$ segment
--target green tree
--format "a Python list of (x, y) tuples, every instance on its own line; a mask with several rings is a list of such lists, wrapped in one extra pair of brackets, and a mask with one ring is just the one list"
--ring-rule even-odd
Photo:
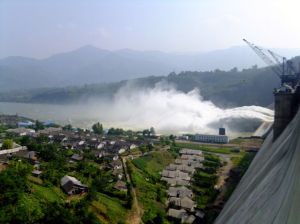
[(2, 149), (11, 149), (13, 146), (13, 141), (11, 139), (8, 139), (4, 140), (4, 141), (2, 145)]
[(96, 186), (92, 185), (89, 190), (87, 195), (86, 198), (87, 201), (91, 201), (96, 200), (96, 201), (98, 200), (97, 195), (97, 191)]
[(72, 125), (68, 124), (67, 126), (66, 124), (63, 128), (63, 130), (72, 130), (73, 129)]
[(143, 130), (143, 136), (149, 135), (148, 136), (150, 135), (150, 131), (148, 129), (144, 129), (146, 130)]
[(38, 120), (36, 120), (35, 127), (36, 132), (37, 130), (41, 130), (44, 129), (44, 125), (42, 124), (43, 123)]
[(103, 134), (104, 133), (102, 124), (101, 124), (98, 122), (92, 126), (92, 130), (93, 128), (94, 133), (99, 134)]
[(30, 144), (30, 140), (29, 136), (25, 135), (27, 136), (23, 136), (20, 140), (21, 145), (26, 146)]
[(147, 143), (147, 147), (148, 151), (152, 151), (153, 150), (153, 146), (150, 142), (148, 145)]

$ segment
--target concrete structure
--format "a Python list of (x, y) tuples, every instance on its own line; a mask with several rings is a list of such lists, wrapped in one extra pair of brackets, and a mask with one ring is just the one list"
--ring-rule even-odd
[(251, 224), (289, 224), (300, 223), (300, 215), (299, 211), (300, 201), (300, 137), (300, 109), (296, 115), (281, 134), (273, 142), (273, 136), (271, 132), (268, 136), (235, 190), (225, 205), (218, 218), (216, 219), (215, 224), (223, 224), (227, 223), (234, 224), (248, 223)]
[(210, 143), (216, 143), (225, 144), (229, 142), (229, 140), (228, 136), (224, 135), (209, 135), (199, 134), (195, 134), (195, 141)]
[(269, 133), (273, 130), (273, 124), (275, 123), (271, 122), (268, 122), (266, 121), (262, 123), (254, 132), (251, 137), (253, 137), (266, 138)]
[[(14, 154), (15, 154), (20, 151), (24, 151), (28, 149), (27, 148), (26, 146), (21, 146), (17, 145), (17, 147), (12, 148), (14, 149), (0, 150), (0, 155), (6, 155), (10, 156)], [(3, 144), (0, 144), (0, 149), (2, 145)]]
[(275, 101), (275, 114), (274, 127), (274, 131), (273, 140), (274, 140), (278, 137), (293, 118), (295, 115), (299, 107), (300, 101), (300, 86), (298, 86), (295, 90), (284, 87), (281, 87), (281, 88), (274, 91)]
[(219, 135), (226, 135), (226, 131), (225, 128), (219, 128)]

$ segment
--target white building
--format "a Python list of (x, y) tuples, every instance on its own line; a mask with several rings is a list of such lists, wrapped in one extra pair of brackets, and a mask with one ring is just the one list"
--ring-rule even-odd
[(229, 141), (229, 140), (228, 136), (224, 135), (209, 135), (199, 134), (195, 134), (195, 141), (211, 143), (228, 143)]

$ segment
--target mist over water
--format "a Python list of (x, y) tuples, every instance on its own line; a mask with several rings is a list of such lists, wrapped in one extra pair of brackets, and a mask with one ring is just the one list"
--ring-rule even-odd
[[(112, 122), (121, 127), (126, 127), (134, 129), (141, 129), (153, 126), (158, 133), (173, 133), (177, 134), (186, 133), (217, 133), (219, 127), (224, 127), (228, 129), (229, 133), (244, 132), (252, 131), (263, 121), (273, 121), (274, 114), (272, 110), (257, 106), (247, 106), (228, 109), (222, 109), (216, 106), (211, 101), (204, 101), (201, 96), (199, 90), (195, 89), (187, 93), (179, 92), (172, 86), (166, 83), (160, 82), (154, 88), (142, 89), (138, 88), (133, 84), (129, 84), (118, 91), (114, 98), (113, 102), (106, 104), (107, 114), (100, 115), (105, 122)], [(98, 103), (102, 107), (101, 102)]]
[(139, 130), (154, 127), (157, 133), (164, 134), (198, 133), (217, 134), (219, 127), (226, 127), (228, 135), (236, 135), (241, 132), (252, 132), (264, 121), (273, 121), (274, 114), (272, 110), (257, 106), (246, 106), (227, 109), (223, 109), (218, 107), (209, 101), (204, 101), (201, 96), (199, 90), (196, 89), (188, 93), (184, 93), (176, 90), (176, 88), (166, 83), (160, 82), (153, 88), (139, 88), (133, 83), (127, 85), (123, 87), (114, 95), (113, 99), (105, 99), (93, 98), (84, 104), (72, 105), (19, 104), (0, 104), (0, 113), (17, 114), (45, 121), (53, 121), (62, 124), (71, 123), (74, 127), (90, 128), (93, 123), (98, 121), (104, 124), (104, 128), (117, 127), (126, 129)]

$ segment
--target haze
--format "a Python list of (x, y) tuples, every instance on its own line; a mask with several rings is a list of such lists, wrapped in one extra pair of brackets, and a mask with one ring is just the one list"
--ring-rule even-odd
[(62, 1), (54, 1), (46, 0), (42, 1), (26, 0), (22, 1), (12, 0), (1, 0), (0, 5), (0, 58), (15, 55), (43, 58), (59, 52), (68, 51), (90, 44), (100, 48), (112, 50), (126, 48), (141, 50), (157, 50), (169, 52), (206, 51), (227, 48), (234, 45), (242, 45), (241, 39), (245, 37), (266, 47), (283, 48), (292, 48), (297, 47), (300, 34), (297, 29), (300, 27), (299, 0), (244, 0), (240, 1), (230, 0), (194, 1), (167, 0), (163, 1), (140, 1), (136, 0), (126, 1), (117, 0), (107, 1), (72, 1), (68, 0)]

